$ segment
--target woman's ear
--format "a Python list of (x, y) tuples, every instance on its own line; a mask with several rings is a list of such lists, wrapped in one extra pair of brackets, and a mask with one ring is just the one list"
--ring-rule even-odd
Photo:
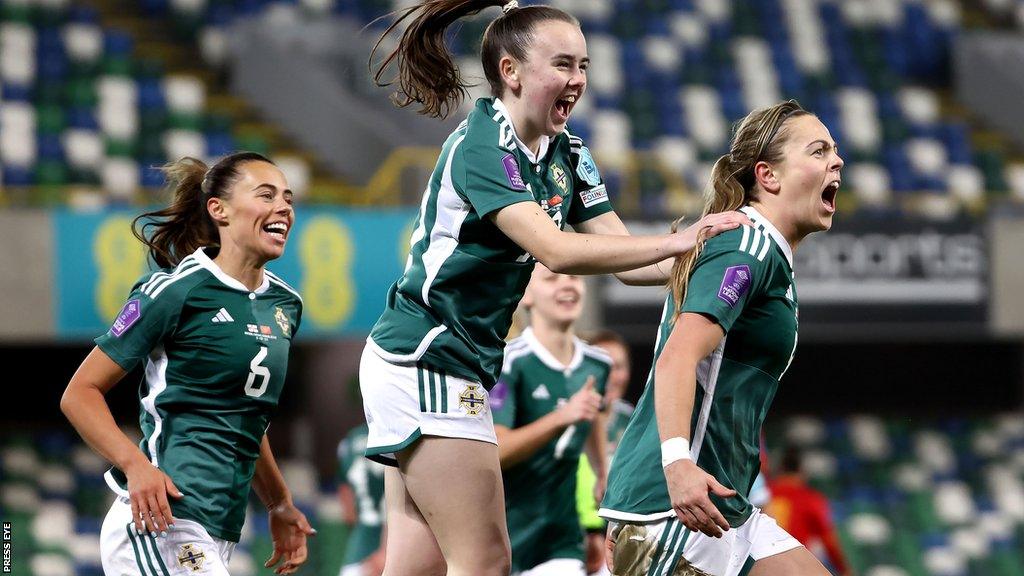
[(518, 92), (521, 86), (520, 77), (520, 63), (507, 54), (501, 57), (499, 61), (499, 71), (503, 82), (508, 88), (514, 92)]
[(222, 198), (216, 197), (211, 197), (207, 203), (207, 210), (210, 216), (217, 225), (228, 225), (228, 216), (227, 212), (228, 208), (227, 203)]
[(764, 161), (760, 161), (755, 164), (754, 173), (756, 183), (765, 191), (774, 194), (778, 194), (781, 188), (781, 183), (775, 170), (770, 164)]

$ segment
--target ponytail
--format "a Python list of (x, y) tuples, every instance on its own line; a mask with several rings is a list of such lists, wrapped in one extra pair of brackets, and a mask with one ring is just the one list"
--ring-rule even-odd
[[(503, 7), (503, 13), (487, 26), (481, 46), (481, 59), (492, 97), (501, 97), (504, 88), (499, 69), (500, 58), (506, 54), (522, 63), (526, 60), (528, 49), (533, 40), (533, 30), (538, 23), (548, 20), (558, 20), (580, 25), (576, 19), (562, 10), (547, 6), (531, 6), (519, 8), (518, 4), (503, 0), (426, 0), (416, 5), (396, 12), (397, 17), (379, 38), (371, 53), (371, 71), (373, 57), (385, 37), (411, 16), (419, 12), (403, 33), (398, 45), (379, 65), (373, 73), (374, 82), (379, 86), (389, 86), (397, 82), (398, 88), (391, 98), (398, 107), (405, 107), (414, 103), (422, 105), (419, 113), (444, 119), (463, 102), (471, 85), (464, 82), (445, 40), (446, 31), (454, 22), (490, 7)], [(399, 68), (395, 78), (384, 80), (385, 70), (394, 63)]]
[(201, 247), (219, 246), (219, 232), (207, 209), (207, 200), (212, 197), (225, 198), (230, 196), (230, 188), (240, 175), (238, 168), (243, 162), (254, 161), (272, 162), (260, 154), (248, 152), (239, 152), (226, 157), (210, 168), (200, 160), (188, 156), (167, 164), (160, 168), (165, 175), (167, 186), (172, 192), (172, 200), (170, 205), (162, 209), (142, 214), (133, 220), (132, 231), (136, 238), (148, 247), (152, 259), (160, 268), (175, 267), (183, 258)]
[[(709, 184), (705, 190), (702, 217), (712, 214), (736, 210), (748, 204), (756, 189), (754, 169), (758, 162), (776, 163), (782, 160), (784, 146), (789, 136), (784, 124), (790, 118), (812, 114), (805, 110), (793, 99), (770, 107), (756, 110), (737, 123), (729, 154), (721, 156), (714, 165)], [(706, 240), (706, 228), (698, 232), (696, 245), (692, 250), (676, 258), (669, 278), (669, 287), (675, 302), (677, 317), (685, 298), (689, 279)], [(672, 232), (676, 232), (682, 219), (673, 222)]]

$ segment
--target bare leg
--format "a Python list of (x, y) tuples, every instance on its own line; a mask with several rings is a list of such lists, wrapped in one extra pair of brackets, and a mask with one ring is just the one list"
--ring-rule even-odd
[(397, 468), (389, 467), (385, 471), (385, 498), (387, 509), (386, 558), (383, 576), (445, 576), (446, 564), (434, 536), (415, 503), (407, 491), (402, 476)]
[(755, 562), (749, 576), (832, 576), (807, 548), (801, 546), (779, 554), (760, 559)]
[(491, 443), (457, 438), (425, 437), (398, 455), (402, 478), (406, 489), (432, 532), (447, 564), (447, 576), (508, 576), (511, 564), (511, 555), (505, 515), (503, 488), (497, 447)]

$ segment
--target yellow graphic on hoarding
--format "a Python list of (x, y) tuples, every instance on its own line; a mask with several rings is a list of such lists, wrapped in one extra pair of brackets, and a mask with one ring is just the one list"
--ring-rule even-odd
[(342, 326), (350, 318), (356, 297), (356, 283), (352, 275), (353, 241), (349, 229), (338, 219), (324, 216), (313, 218), (303, 230), (299, 242), (299, 258), (302, 269), (302, 285), (300, 291), (304, 300), (303, 318), (313, 321), (318, 327), (333, 328)]
[(141, 275), (147, 271), (147, 248), (135, 238), (131, 230), (132, 218), (124, 216), (113, 216), (108, 218), (98, 227), (93, 240), (93, 257), (97, 270), (97, 277), (95, 291), (95, 303), (99, 317), (106, 322), (112, 321), (124, 305), (132, 288)]

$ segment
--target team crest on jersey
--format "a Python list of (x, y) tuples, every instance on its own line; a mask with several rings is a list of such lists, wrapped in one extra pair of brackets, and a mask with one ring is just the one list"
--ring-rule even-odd
[(286, 314), (281, 307), (275, 307), (275, 313), (274, 318), (277, 323), (285, 336), (289, 336), (290, 326), (289, 320)]
[(201, 547), (198, 544), (192, 543), (180, 545), (177, 560), (179, 565), (188, 569), (195, 573), (201, 570), (205, 561), (205, 555)]
[(557, 164), (553, 164), (551, 167), (552, 178), (556, 185), (562, 190), (563, 194), (568, 193), (568, 178), (566, 172)]
[(480, 389), (479, 385), (475, 384), (468, 384), (463, 392), (459, 395), (460, 407), (464, 409), (469, 416), (478, 416), (485, 408), (487, 401), (486, 395)]

